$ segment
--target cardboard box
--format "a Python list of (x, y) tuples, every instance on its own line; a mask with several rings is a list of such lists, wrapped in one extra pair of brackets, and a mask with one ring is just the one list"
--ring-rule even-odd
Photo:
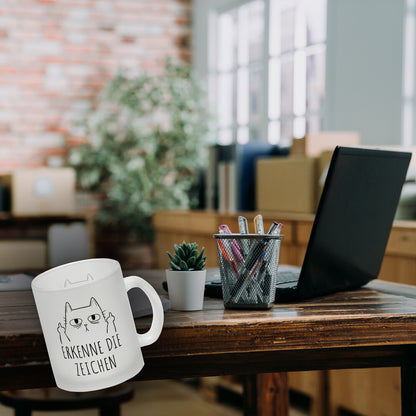
[(256, 209), (260, 211), (272, 211), (306, 213), (311, 213), (315, 212), (317, 203), (317, 168), (318, 170), (317, 158), (310, 158), (299, 156), (291, 157), (260, 159), (257, 160), (256, 169)]
[(11, 205), (11, 213), (15, 216), (32, 216), (55, 215), (69, 215), (74, 212), (75, 188), (75, 171), (71, 168), (36, 168), (34, 169), (19, 169), (8, 175), (4, 175), (0, 177), (0, 182), (10, 189)]
[(299, 155), (297, 156), (319, 157), (323, 151), (333, 151), (337, 145), (355, 147), (359, 145), (359, 135), (355, 132), (318, 132), (316, 133), (308, 133), (305, 137), (297, 139), (293, 139), (290, 153), (292, 156)]
[(41, 240), (0, 240), (0, 271), (19, 271), (19, 272), (43, 270), (47, 269), (47, 251), (46, 242)]

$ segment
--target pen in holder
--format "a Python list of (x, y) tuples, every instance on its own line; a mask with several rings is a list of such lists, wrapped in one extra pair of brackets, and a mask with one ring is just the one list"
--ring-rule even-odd
[[(275, 299), (275, 291), (279, 258), (280, 246), (283, 236), (275, 234), (213, 234), (216, 240), (224, 304), (225, 308), (241, 308), (266, 309), (271, 307)], [(249, 249), (243, 257), (235, 256), (235, 244)]]

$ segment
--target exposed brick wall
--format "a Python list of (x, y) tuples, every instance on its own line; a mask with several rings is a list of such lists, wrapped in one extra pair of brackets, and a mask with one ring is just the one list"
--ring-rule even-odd
[(18, 167), (29, 167), (46, 165), (55, 159), (64, 159), (68, 148), (77, 140), (71, 123), (88, 110), (99, 89), (120, 67), (140, 68), (151, 73), (161, 73), (167, 55), (184, 60), (190, 60), (190, 36), (191, 0), (7, 0), (0, 3), (0, 174)]

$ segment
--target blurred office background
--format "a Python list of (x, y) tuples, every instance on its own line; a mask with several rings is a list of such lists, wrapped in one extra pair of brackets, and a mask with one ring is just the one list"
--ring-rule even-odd
[(106, 82), (122, 67), (146, 71), (151, 74), (161, 74), (167, 56), (190, 63), (208, 85), (212, 108), (219, 111), (211, 139), (222, 143), (267, 140), (273, 143), (290, 143), (292, 137), (302, 137), (305, 133), (323, 130), (358, 131), (363, 144), (414, 144), (414, 84), (415, 6), (412, 0), (355, 1), (333, 0), (302, 1), (298, 0), (237, 0), (190, 1), (186, 0), (122, 1), (33, 1), (2, 2), (0, 20), (0, 104), (0, 171), (5, 172), (20, 166), (56, 165), (80, 139), (72, 123), (91, 109), (94, 98)]
[[(415, 0), (75, 0), (7, 0), (0, 3), (0, 174), (6, 178), (0, 185), (5, 189), (16, 182), (12, 202), (0, 191), (0, 273), (45, 268), (78, 256), (105, 255), (120, 258), (124, 267), (155, 267), (154, 246), (134, 243), (134, 237), (120, 254), (125, 234), (108, 236), (95, 227), (95, 214), (105, 195), (84, 191), (73, 178), (63, 184), (54, 172), (42, 173), (41, 181), (35, 183), (41, 195), (27, 202), (27, 188), (16, 181), (20, 171), (27, 169), (66, 169), (71, 151), (92, 140), (77, 124), (94, 111), (103, 88), (122, 69), (156, 78), (166, 74), (166, 58), (192, 69), (209, 102), (208, 130), (202, 146), (256, 143), (265, 143), (287, 149), (291, 147), (294, 139), (321, 132), (356, 132), (362, 145), (411, 147), (416, 144), (415, 57)], [(359, 372), (346, 377), (343, 372), (331, 385), (345, 411), (371, 415), (394, 415), (400, 398), (397, 373), (392, 374), (388, 390), (390, 409), (384, 401), (369, 402), (351, 392), (345, 396), (343, 386), (357, 386), (363, 378)], [(327, 386), (328, 376), (316, 375), (292, 381), (293, 391), (307, 395), (318, 391), (317, 382)], [(53, 199), (57, 188), (76, 202), (55, 212), (37, 203), (46, 195)], [(204, 380), (201, 386), (212, 399), (224, 385), (240, 385), (234, 380)], [(129, 181), (122, 191), (134, 196), (135, 188)], [(387, 377), (372, 370), (371, 383)], [(196, 196), (203, 200), (205, 193), (193, 188)], [(147, 206), (142, 209), (150, 218), (153, 207)], [(131, 219), (135, 216), (135, 205), (129, 205)], [(372, 384), (374, 391), (386, 391), (377, 384)], [(200, 168), (205, 170), (209, 161), (206, 157)], [(148, 170), (147, 179), (150, 183), (155, 176)], [(37, 176), (30, 170), (27, 182)], [(145, 201), (137, 196), (137, 207)], [(170, 184), (173, 175), (168, 175), (165, 182)], [(27, 255), (21, 257), (22, 249), (27, 249)], [(17, 259), (12, 265), (4, 262)], [(166, 196), (164, 208), (169, 208)], [(174, 234), (181, 241), (183, 235)]]

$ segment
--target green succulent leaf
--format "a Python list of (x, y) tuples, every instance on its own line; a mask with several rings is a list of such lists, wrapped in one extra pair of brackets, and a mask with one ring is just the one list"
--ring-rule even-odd
[(202, 247), (202, 248), (196, 260), (196, 262), (199, 262), (202, 258), (204, 254), (205, 247)]
[(196, 263), (196, 256), (192, 256), (192, 258), (191, 256), (187, 262), (189, 268), (194, 268)]
[(187, 258), (187, 255), (183, 247), (184, 246), (179, 246), (177, 250), (177, 254), (179, 258), (183, 259)]
[(182, 269), (173, 262), (169, 262), (170, 267), (171, 265), (172, 270), (180, 271)]
[(189, 269), (189, 268), (187, 264), (184, 260), (181, 260), (179, 264), (180, 268), (185, 271), (188, 271)]
[[(171, 261), (169, 263), (173, 270), (181, 270), (185, 271), (192, 270), (200, 270), (204, 269), (206, 261), (206, 256), (204, 256), (204, 246), (199, 253), (198, 250), (198, 246), (196, 242), (190, 243), (186, 243), (184, 240), (180, 245), (174, 244), (175, 253), (174, 257), (168, 250), (167, 253)], [(172, 266), (174, 263), (175, 267)]]

